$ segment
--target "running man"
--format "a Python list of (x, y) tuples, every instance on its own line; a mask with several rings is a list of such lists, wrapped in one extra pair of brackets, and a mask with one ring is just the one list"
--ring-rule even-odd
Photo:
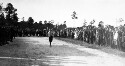
[(50, 45), (51, 48), (51, 43), (53, 40), (53, 34), (51, 30), (50, 29), (48, 33)]

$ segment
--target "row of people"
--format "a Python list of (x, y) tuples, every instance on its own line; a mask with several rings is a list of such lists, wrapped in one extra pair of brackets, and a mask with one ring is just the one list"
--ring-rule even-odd
[(58, 31), (57, 30), (55, 35), (58, 35), (59, 37), (68, 38), (76, 39), (81, 40), (90, 44), (98, 44), (100, 46), (109, 46), (113, 48), (116, 48), (122, 50), (125, 48), (125, 29), (124, 31), (125, 27), (121, 29), (117, 27), (115, 28), (111, 28), (111, 26), (109, 27), (110, 26), (104, 27), (101, 26), (97, 27), (93, 26), (89, 25), (89, 26), (84, 27), (84, 30), (83, 28), (81, 29), (66, 29)]
[(17, 36), (22, 37), (24, 37), (29, 36), (27, 37), (34, 36), (39, 36), (37, 37), (43, 36), (47, 36), (47, 31), (46, 30), (42, 30), (36, 29), (37, 30), (33, 29), (18, 29), (17, 32)]

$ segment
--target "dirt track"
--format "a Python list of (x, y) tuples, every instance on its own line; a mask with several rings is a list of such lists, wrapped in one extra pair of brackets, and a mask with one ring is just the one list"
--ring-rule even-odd
[(87, 47), (77, 45), (70, 43), (65, 42), (60, 40), (54, 39), (54, 41), (52, 43), (52, 47), (49, 47), (48, 37), (15, 37), (17, 38), (13, 40), (15, 41), (9, 44), (10, 45), (5, 45), (0, 47), (0, 66), (125, 66), (125, 58), (121, 57), (111, 54), (106, 53), (102, 51), (96, 49), (86, 48)]

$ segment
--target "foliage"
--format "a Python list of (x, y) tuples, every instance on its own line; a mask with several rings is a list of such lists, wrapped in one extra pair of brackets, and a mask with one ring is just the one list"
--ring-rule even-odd
[(79, 18), (75, 15), (77, 15), (75, 11), (74, 11), (72, 15), (71, 14), (72, 18), (73, 19), (77, 19)]
[(29, 17), (27, 23), (28, 23), (28, 27), (31, 28), (32, 28), (34, 21), (32, 17)]
[[(17, 10), (16, 8), (14, 8), (14, 6), (11, 3), (8, 3), (7, 6), (4, 8), (2, 7), (2, 4), (0, 5), (0, 11), (1, 13), (0, 13), (0, 24), (1, 26), (17, 26), (17, 22), (18, 22), (18, 16), (17, 16), (18, 14), (16, 13)], [(5, 13), (5, 14), (4, 13)], [(4, 16), (5, 15), (5, 16)]]

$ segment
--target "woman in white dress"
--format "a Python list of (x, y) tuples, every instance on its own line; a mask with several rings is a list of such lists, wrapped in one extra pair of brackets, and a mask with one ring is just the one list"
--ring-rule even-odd
[(114, 34), (114, 44), (116, 47), (117, 48), (118, 43), (117, 42), (118, 36), (118, 32), (117, 27)]

